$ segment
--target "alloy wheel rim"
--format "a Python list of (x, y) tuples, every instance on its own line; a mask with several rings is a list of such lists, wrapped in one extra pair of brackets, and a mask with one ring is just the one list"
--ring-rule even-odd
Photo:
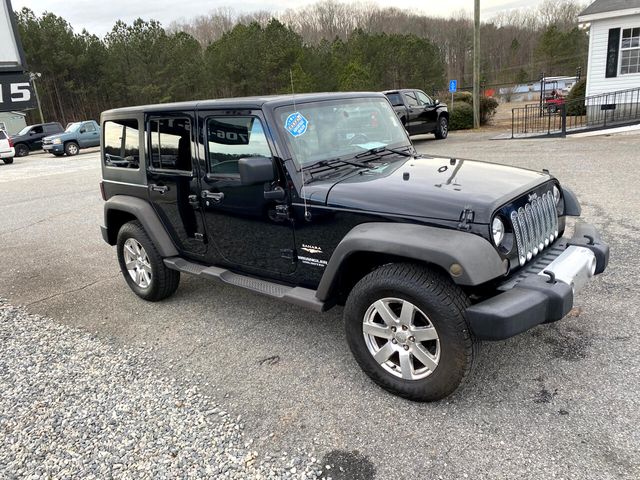
[(448, 132), (448, 125), (446, 120), (442, 118), (441, 123), (441, 130), (444, 135), (446, 135)]
[(68, 148), (70, 153), (75, 155), (76, 154), (78, 150), (76, 146), (73, 144), (71, 144)]
[(377, 300), (367, 310), (364, 316), (362, 329), (366, 346), (376, 362), (386, 371), (399, 378), (406, 380), (419, 380), (427, 377), (433, 373), (438, 365), (441, 353), (439, 336), (429, 317), (416, 306), (407, 300), (396, 298), (388, 297)]
[(145, 250), (139, 242), (132, 238), (130, 238), (125, 241), (123, 250), (125, 263), (128, 273), (135, 284), (142, 288), (147, 288), (150, 286), (152, 278), (152, 272), (149, 259)]

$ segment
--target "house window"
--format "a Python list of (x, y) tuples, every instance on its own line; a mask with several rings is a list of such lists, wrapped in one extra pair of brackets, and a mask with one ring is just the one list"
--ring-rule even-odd
[(621, 74), (629, 74), (640, 73), (640, 27), (635, 28), (623, 29), (622, 33), (621, 50)]

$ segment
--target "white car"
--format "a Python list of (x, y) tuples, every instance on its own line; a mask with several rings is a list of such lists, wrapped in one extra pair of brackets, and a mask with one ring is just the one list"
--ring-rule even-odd
[(9, 164), (13, 163), (13, 159), (15, 155), (15, 150), (13, 146), (13, 143), (10, 138), (4, 130), (0, 130), (0, 157), (4, 162), (5, 164)]

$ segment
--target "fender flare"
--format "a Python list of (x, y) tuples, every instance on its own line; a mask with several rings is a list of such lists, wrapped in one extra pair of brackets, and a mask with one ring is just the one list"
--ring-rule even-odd
[[(333, 287), (340, 274), (340, 267), (347, 258), (356, 252), (371, 252), (405, 257), (437, 265), (450, 275), (455, 283), (465, 286), (479, 285), (503, 275), (507, 272), (507, 263), (503, 261), (489, 241), (477, 235), (460, 231), (414, 224), (386, 223), (371, 222), (358, 225), (347, 234), (334, 250), (319, 284), (316, 295), (319, 299), (325, 301), (331, 296)], [(450, 274), (450, 266), (455, 263), (462, 265), (462, 271), (457, 277)]]
[(158, 250), (163, 257), (177, 256), (179, 253), (161, 222), (157, 214), (149, 202), (136, 197), (125, 195), (116, 195), (107, 200), (104, 205), (104, 222), (110, 238), (117, 239), (117, 232), (112, 232), (113, 225), (110, 225), (110, 213), (118, 211), (128, 213), (135, 217), (140, 222)]
[(576, 217), (581, 215), (581, 207), (576, 195), (572, 190), (565, 186), (561, 186), (562, 191), (564, 200), (564, 214), (568, 216), (576, 216)]

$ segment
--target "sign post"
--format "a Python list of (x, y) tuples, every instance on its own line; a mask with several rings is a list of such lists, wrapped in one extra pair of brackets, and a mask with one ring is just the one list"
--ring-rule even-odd
[(449, 81), (449, 91), (451, 94), (451, 109), (453, 112), (454, 94), (457, 90), (457, 79), (453, 79)]

